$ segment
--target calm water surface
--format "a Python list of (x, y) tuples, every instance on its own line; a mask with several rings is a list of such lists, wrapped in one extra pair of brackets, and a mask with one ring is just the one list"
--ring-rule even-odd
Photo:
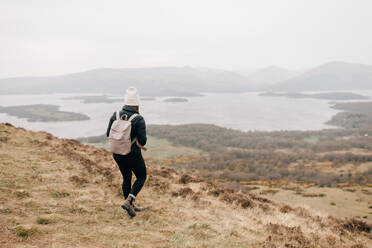
[[(307, 99), (292, 99), (284, 97), (263, 97), (256, 93), (226, 94), (206, 94), (202, 97), (190, 97), (188, 102), (172, 103), (162, 101), (166, 98), (158, 98), (154, 101), (141, 101), (141, 113), (144, 117), (147, 124), (176, 124), (199, 123), (207, 123), (245, 131), (250, 130), (262, 130), (266, 131), (279, 130), (317, 130), (331, 127), (323, 124), (339, 111), (330, 108), (329, 100)], [(8, 106), (34, 104), (52, 104), (59, 105), (62, 111), (70, 111), (82, 113), (87, 115), (92, 119), (85, 121), (51, 122), (29, 122), (25, 119), (15, 117), (0, 113), (0, 122), (9, 122), (16, 126), (22, 127), (36, 131), (46, 131), (60, 137), (71, 138), (98, 135), (105, 133), (109, 118), (114, 112), (122, 107), (122, 103), (83, 103), (79, 100), (63, 100), (64, 97), (80, 96), (85, 94), (51, 94), (47, 95), (0, 95), (0, 106)], [(372, 92), (362, 92), (362, 94), (372, 96)]]

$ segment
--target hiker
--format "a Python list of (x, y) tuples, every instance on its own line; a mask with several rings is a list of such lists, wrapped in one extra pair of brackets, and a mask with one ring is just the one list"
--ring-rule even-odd
[[(134, 205), (134, 201), (136, 197), (141, 190), (146, 180), (146, 166), (140, 149), (146, 150), (145, 145), (147, 140), (146, 131), (146, 125), (143, 117), (139, 113), (139, 97), (137, 89), (133, 87), (129, 87), (126, 91), (124, 99), (124, 106), (120, 111), (114, 112), (110, 119), (107, 130), (106, 135), (109, 139), (109, 150), (113, 153), (113, 157), (117, 164), (123, 177), (122, 189), (124, 198), (124, 202), (122, 208), (133, 218), (137, 212), (144, 210)], [(132, 172), (136, 175), (136, 179), (132, 187)]]

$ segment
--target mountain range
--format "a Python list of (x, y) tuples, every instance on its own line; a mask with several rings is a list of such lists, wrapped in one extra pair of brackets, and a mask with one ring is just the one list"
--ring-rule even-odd
[(292, 91), (308, 91), (343, 90), (363, 90), (372, 89), (372, 66), (354, 63), (336, 62), (331, 62), (320, 66), (319, 66), (302, 74), (278, 83), (272, 87), (273, 90)]
[(221, 70), (211, 70), (186, 67), (159, 67), (157, 68), (139, 68), (131, 69), (127, 68), (121, 69), (105, 68), (64, 75), (47, 77), (27, 77), (0, 79), (0, 94), (22, 94), (45, 93), (104, 93), (113, 94), (122, 93), (129, 86), (135, 86), (141, 91), (143, 95), (152, 96), (195, 96), (202, 92), (236, 92), (255, 89), (249, 85), (245, 77), (233, 72)]
[(245, 70), (235, 71), (238, 73), (244, 76), (250, 81), (260, 85), (262, 89), (263, 86), (267, 87), (296, 76), (299, 75), (305, 71), (301, 70), (290, 70), (275, 66), (271, 66), (256, 70)]
[(372, 66), (354, 63), (338, 62), (330, 62), (305, 71), (297, 70), (290, 70), (274, 66), (267, 67), (257, 70), (245, 70), (233, 71), (204, 68), (182, 67), (127, 68), (102, 68), (81, 72), (56, 76), (40, 77), (19, 77), (0, 79), (0, 94), (36, 94), (59, 93), (88, 93), (121, 94), (129, 86), (136, 86), (144, 95), (151, 96), (196, 96), (203, 92), (238, 92), (271, 90), (280, 91), (318, 91), (341, 90), (359, 90), (372, 89)]

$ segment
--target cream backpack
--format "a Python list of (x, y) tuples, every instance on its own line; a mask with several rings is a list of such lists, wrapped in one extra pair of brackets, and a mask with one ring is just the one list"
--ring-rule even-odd
[(138, 116), (138, 114), (134, 114), (128, 119), (126, 114), (126, 119), (121, 119), (120, 115), (118, 110), (116, 113), (116, 119), (113, 123), (111, 127), (108, 140), (109, 150), (111, 152), (116, 154), (125, 155), (129, 154), (131, 151), (131, 147), (137, 140), (137, 138), (133, 139), (133, 141), (131, 141), (131, 134), (132, 124), (131, 122), (134, 118)]

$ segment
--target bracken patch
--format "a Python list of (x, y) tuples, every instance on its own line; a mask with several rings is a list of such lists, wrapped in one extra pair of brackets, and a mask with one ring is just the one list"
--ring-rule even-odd
[(193, 195), (194, 193), (194, 192), (191, 188), (187, 187), (184, 187), (177, 191), (173, 191), (172, 194), (173, 197), (177, 197), (180, 196), (184, 198), (185, 198), (190, 195)]
[(351, 248), (364, 248), (366, 247), (362, 244), (355, 244), (350, 247)]
[(155, 190), (164, 192), (170, 189), (170, 185), (169, 181), (165, 181), (161, 180), (158, 178), (151, 175), (149, 175), (146, 181), (146, 185), (147, 185), (154, 188)]
[(288, 213), (293, 211), (293, 208), (287, 205), (282, 206), (280, 209), (279, 208), (280, 212), (284, 213)]
[(232, 203), (237, 202), (240, 206), (244, 208), (253, 207), (254, 204), (253, 203), (250, 199), (250, 198), (245, 195), (241, 194), (233, 193), (223, 193), (225, 194), (221, 195), (220, 200), (231, 204)]
[(175, 172), (174, 170), (169, 168), (163, 167), (159, 170), (154, 170), (153, 173), (159, 176), (166, 178), (173, 179), (173, 175)]
[(41, 217), (39, 216), (36, 221), (38, 225), (39, 224), (42, 225), (46, 225), (50, 224), (54, 222), (54, 220), (46, 217)]
[(51, 192), (51, 196), (54, 198), (62, 198), (70, 196), (70, 193), (66, 191), (53, 191), (55, 192)]
[(271, 235), (269, 235), (264, 243), (263, 247), (275, 247), (302, 248), (306, 248), (311, 247), (311, 243), (309, 239), (305, 237), (302, 231), (300, 226), (289, 227), (284, 225), (278, 224), (268, 223), (267, 228)]
[(40, 231), (35, 227), (30, 227), (18, 226), (13, 229), (13, 230), (17, 236), (25, 238), (28, 238), (35, 235), (40, 233)]
[(29, 197), (32, 195), (27, 191), (23, 190), (19, 190), (14, 193), (17, 197), (17, 198), (22, 199), (24, 199)]
[(207, 183), (206, 187), (205, 188), (207, 191), (209, 196), (210, 195), (217, 197), (225, 193), (232, 193), (236, 192), (232, 189), (228, 188), (224, 188), (214, 185), (216, 184), (211, 183)]
[(368, 224), (364, 221), (359, 220), (355, 219), (349, 219), (343, 224), (343, 228), (351, 232), (357, 232), (355, 231), (370, 233), (371, 231), (371, 225)]
[(325, 238), (328, 244), (332, 246), (334, 246), (336, 243), (336, 238), (332, 235), (327, 235)]
[(180, 177), (178, 182), (182, 184), (187, 184), (193, 182), (199, 182), (203, 181), (197, 178), (193, 177), (192, 177), (186, 174), (182, 174), (184, 175), (180, 175), (182, 176)]
[(89, 181), (88, 179), (84, 177), (80, 177), (76, 175), (72, 176), (68, 179), (72, 182), (75, 183), (80, 186), (85, 184), (90, 182)]
[(265, 212), (267, 212), (271, 209), (269, 205), (270, 204), (263, 203), (259, 203), (258, 206), (260, 208)]
[(253, 200), (265, 203), (273, 203), (272, 201), (266, 198), (253, 194), (249, 194), (249, 195)]

